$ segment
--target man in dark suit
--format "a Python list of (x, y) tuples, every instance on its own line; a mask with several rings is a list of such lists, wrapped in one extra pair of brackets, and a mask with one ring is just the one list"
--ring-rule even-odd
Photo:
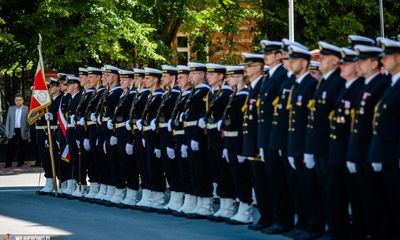
[(350, 225), (348, 206), (351, 201), (353, 221), (352, 227), (354, 231), (353, 237), (362, 238), (365, 232), (361, 207), (355, 176), (350, 174), (346, 166), (346, 158), (351, 122), (351, 110), (354, 106), (355, 101), (358, 95), (364, 79), (359, 77), (356, 70), (356, 65), (353, 59), (355, 58), (356, 52), (347, 48), (342, 48), (341, 71), (340, 76), (346, 80), (345, 86), (341, 90), (330, 116), (330, 126), (329, 157), (329, 172), (327, 186), (327, 201), (328, 217), (330, 225), (330, 232), (333, 239), (345, 239), (350, 237)]
[(381, 61), (384, 67), (391, 75), (391, 83), (383, 94), (380, 100), (376, 105), (374, 111), (373, 126), (373, 133), (367, 158), (367, 162), (370, 163), (375, 172), (380, 172), (383, 178), (383, 182), (379, 187), (385, 190), (385, 195), (389, 198), (388, 207), (389, 216), (388, 225), (390, 223), (388, 237), (400, 239), (400, 205), (400, 170), (399, 166), (400, 162), (400, 108), (399, 110), (400, 102), (400, 43), (389, 39), (382, 38), (381, 41), (383, 52)]
[(259, 211), (261, 216), (257, 223), (248, 226), (249, 229), (259, 231), (273, 225), (274, 221), (272, 199), (270, 192), (269, 180), (267, 178), (265, 162), (259, 155), (259, 148), (257, 148), (257, 127), (258, 123), (257, 100), (261, 87), (264, 76), (262, 75), (264, 64), (263, 55), (259, 54), (241, 53), (244, 58), (244, 74), (248, 79), (250, 83), (250, 90), (248, 96), (242, 109), (244, 113), (243, 128), (243, 141), (242, 154), (249, 161), (252, 185), (255, 191)]
[[(323, 200), (322, 202), (318, 202), (313, 206), (316, 208), (320, 208), (320, 212), (324, 213), (326, 201), (326, 189), (329, 172), (328, 158), (329, 152), (329, 140), (330, 124), (328, 116), (333, 108), (339, 93), (344, 84), (344, 79), (340, 77), (340, 65), (341, 49), (334, 45), (321, 41), (319, 42), (320, 52), (319, 62), (320, 62), (319, 70), (323, 73), (323, 77), (320, 81), (314, 94), (314, 97), (308, 105), (310, 112), (307, 129), (304, 153), (304, 162), (309, 169), (316, 167), (318, 181), (312, 183), (320, 185)], [(325, 221), (320, 224), (325, 225)], [(325, 219), (323, 216), (321, 219)]]
[(5, 134), (8, 139), (8, 145), (6, 157), (6, 161), (5, 168), (11, 167), (12, 162), (14, 157), (15, 146), (18, 141), (20, 145), (20, 150), (18, 158), (18, 162), (17, 167), (20, 167), (24, 164), (26, 151), (27, 141), (30, 136), (29, 131), (29, 125), (27, 121), (28, 112), (29, 108), (27, 106), (23, 105), (24, 101), (22, 94), (17, 93), (14, 98), (15, 105), (9, 108), (7, 114), (5, 129)]

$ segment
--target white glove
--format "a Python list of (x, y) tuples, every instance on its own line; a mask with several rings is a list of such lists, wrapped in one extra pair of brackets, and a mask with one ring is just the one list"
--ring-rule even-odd
[(48, 148), (49, 147), (48, 140), (45, 140), (45, 147)]
[(81, 117), (79, 122), (81, 126), (84, 126), (85, 125), (85, 121), (84, 117)]
[(346, 165), (348, 170), (351, 174), (355, 174), (356, 172), (356, 165), (355, 163), (350, 161), (346, 161)]
[(142, 138), (142, 144), (144, 148), (145, 146), (145, 140), (146, 139)]
[(280, 157), (282, 157), (282, 152), (279, 148), (278, 152)]
[(78, 140), (76, 140), (76, 143), (79, 150), (80, 148), (80, 141)]
[(225, 147), (225, 149), (223, 149), (222, 156), (223, 159), (224, 157), (229, 164), (229, 162), (228, 151)]
[(102, 125), (100, 124), (102, 124), (101, 117), (102, 116), (98, 116), (97, 119), (98, 124)]
[(290, 156), (288, 157), (288, 161), (291, 167), (295, 170), (296, 170), (295, 161), (294, 157)]
[(167, 149), (167, 154), (170, 159), (175, 159), (175, 150), (172, 148), (167, 147), (166, 151)]
[(246, 157), (244, 156), (237, 155), (238, 161), (239, 163), (243, 163), (245, 161)]
[(136, 125), (139, 131), (142, 131), (142, 126), (141, 121), (143, 120), (140, 119), (136, 121)]
[(107, 128), (110, 130), (114, 129), (113, 128), (113, 124), (111, 119), (110, 118), (107, 122)]
[(104, 140), (103, 146), (103, 150), (105, 154), (107, 154), (106, 147), (106, 142)]
[(90, 117), (91, 121), (96, 122), (97, 118), (96, 119), (95, 113), (91, 113)]
[(154, 152), (157, 158), (160, 158), (161, 156), (161, 150), (159, 149), (155, 149)]
[(96, 146), (98, 146), (98, 139), (96, 139)]
[(184, 113), (181, 113), (179, 117), (179, 122), (183, 122)]
[(383, 167), (382, 164), (383, 163), (379, 163), (373, 162), (372, 164), (371, 162), (372, 169), (373, 167), (374, 172), (381, 172)]
[(86, 139), (85, 137), (84, 142), (83, 144), (86, 151), (90, 151), (91, 149), (89, 139)]
[(262, 148), (259, 149), (259, 154), (262, 162), (265, 162), (264, 151), (264, 149)]
[(75, 126), (76, 124), (75, 117), (74, 113), (72, 116), (71, 114), (70, 123), (71, 124)]
[(150, 123), (152, 130), (153, 131), (155, 131), (157, 127), (155, 119), (153, 119)]
[(60, 149), (60, 144), (57, 140), (56, 143), (59, 149)]
[(52, 113), (45, 113), (45, 120), (50, 120), (48, 119), (53, 120), (53, 116)]
[(312, 169), (315, 165), (314, 155), (312, 154), (304, 153), (304, 158), (303, 163), (304, 161), (305, 165), (308, 169)]
[(183, 158), (187, 158), (188, 154), (187, 153), (188, 146), (187, 145), (183, 145), (182, 143), (181, 148), (181, 157)]
[(199, 142), (195, 141), (196, 140), (191, 140), (191, 147), (192, 151), (198, 151), (199, 149)]
[(111, 136), (110, 140), (110, 144), (111, 146), (115, 146), (117, 143), (117, 138), (115, 136)]
[(172, 119), (169, 119), (168, 124), (168, 131), (171, 132), (172, 130)]
[(130, 124), (130, 120), (127, 120), (125, 126), (128, 131), (131, 131), (132, 129), (132, 128)]
[(198, 126), (203, 129), (206, 128), (206, 123), (204, 119), (205, 118), (200, 118), (198, 121)]
[(132, 155), (133, 154), (133, 150), (134, 146), (132, 144), (128, 143), (127, 143), (125, 148), (126, 152), (128, 155)]
[(219, 120), (217, 124), (217, 127), (218, 131), (221, 131), (222, 127), (222, 120)]

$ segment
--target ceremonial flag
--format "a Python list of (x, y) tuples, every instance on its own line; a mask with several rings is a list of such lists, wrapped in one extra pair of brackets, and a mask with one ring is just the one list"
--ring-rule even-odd
[[(66, 136), (67, 128), (67, 121), (65, 118), (61, 108), (62, 103), (62, 99), (61, 99), (57, 115), (59, 125), (61, 129), (61, 131), (65, 139), (67, 139), (67, 134)], [(62, 154), (61, 159), (69, 163), (70, 159), (70, 156), (69, 147), (67, 144)]]
[(39, 54), (39, 59), (34, 81), (30, 106), (28, 114), (28, 121), (30, 125), (34, 124), (36, 120), (43, 116), (45, 112), (45, 108), (51, 104), (51, 99), (45, 80), (44, 67), (41, 50), (41, 38), (38, 46)]

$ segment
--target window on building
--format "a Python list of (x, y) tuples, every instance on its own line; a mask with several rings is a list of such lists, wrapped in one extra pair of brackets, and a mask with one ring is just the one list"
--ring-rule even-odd
[(188, 63), (190, 54), (190, 47), (188, 41), (188, 37), (182, 34), (178, 34), (177, 39), (177, 50), (180, 54), (178, 56), (178, 64), (181, 65), (185, 65)]

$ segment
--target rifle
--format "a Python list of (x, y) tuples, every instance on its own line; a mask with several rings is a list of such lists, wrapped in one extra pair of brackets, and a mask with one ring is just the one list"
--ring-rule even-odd
[(230, 125), (231, 121), (231, 119), (227, 119), (228, 116), (230, 112), (232, 103), (235, 97), (238, 90), (238, 88), (236, 85), (234, 88), (234, 91), (230, 98), (228, 103), (224, 111), (222, 118), (223, 123), (226, 125)]
[(179, 122), (176, 121), (176, 120), (178, 117), (178, 107), (179, 103), (182, 98), (182, 94), (184, 91), (184, 86), (183, 84), (179, 95), (176, 100), (174, 107), (174, 108), (171, 115), (171, 119), (174, 120), (174, 124), (177, 126), (179, 126)]
[(153, 97), (153, 92), (151, 92), (149, 98), (147, 100), (144, 111), (143, 111), (141, 119), (142, 123), (142, 125), (147, 125), (149, 124), (145, 124), (144, 121), (146, 117), (146, 115), (148, 111), (149, 104), (151, 101)]
[(222, 88), (225, 84), (225, 78), (224, 80), (217, 93), (217, 94), (214, 95), (211, 101), (211, 103), (205, 114), (204, 118), (206, 122), (211, 123), (215, 123), (215, 121), (212, 115), (211, 115), (215, 106), (215, 103), (216, 99), (220, 94), (222, 90)]
[[(87, 108), (86, 108), (84, 116), (85, 120), (88, 118), (89, 109), (91, 109), (92, 102), (94, 98), (97, 93), (97, 92), (99, 85), (99, 84), (101, 80), (100, 79), (97, 83), (96, 87), (92, 94), (90, 99), (89, 100)], [(85, 126), (85, 131), (86, 129), (86, 124)]]
[(116, 108), (115, 109), (114, 114), (112, 119), (112, 123), (114, 124), (118, 114), (119, 113), (122, 106), (122, 105), (127, 98), (130, 92), (130, 90), (133, 86), (133, 80), (129, 89), (128, 87), (127, 89), (124, 96), (120, 99)]
[[(109, 91), (110, 85), (110, 83), (108, 83), (101, 97), (101, 98), (98, 103), (96, 108), (95, 115), (98, 116), (102, 115), (103, 111), (104, 111), (104, 106), (107, 101), (106, 99)], [(98, 124), (96, 121), (96, 125)]]
[(194, 84), (191, 90), (191, 92), (185, 104), (184, 109), (185, 114), (190, 108), (191, 103), (191, 99), (193, 95), (195, 90), (196, 82), (194, 82)]
[[(166, 100), (168, 99), (172, 92), (172, 89), (175, 84), (175, 79), (172, 84), (172, 86), (168, 86), (168, 90), (167, 94), (164, 94), (163, 98), (159, 107), (157, 113), (155, 120), (156, 124), (158, 123), (161, 115), (161, 112), (163, 112), (163, 108), (164, 110)], [(165, 122), (165, 119), (162, 121)]]
[(129, 119), (132, 129), (132, 133), (135, 134), (134, 131), (133, 127), (132, 127), (134, 123), (134, 118), (135, 112), (134, 114), (135, 106), (136, 102), (138, 98), (141, 85), (140, 83), (139, 86), (138, 86), (136, 94), (132, 102), (131, 108), (130, 110)]

